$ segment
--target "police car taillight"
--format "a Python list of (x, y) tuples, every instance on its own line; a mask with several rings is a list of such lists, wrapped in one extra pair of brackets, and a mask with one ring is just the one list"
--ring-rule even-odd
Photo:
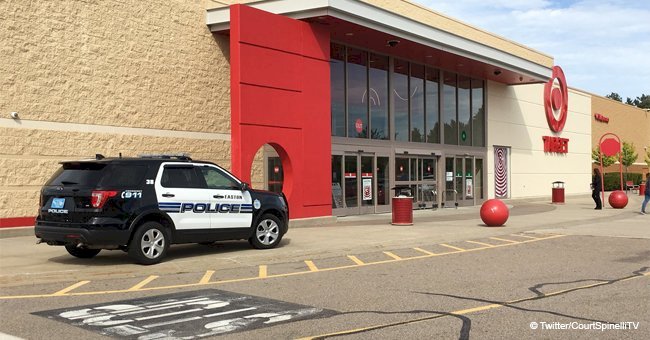
[(99, 190), (97, 191), (93, 191), (92, 194), (91, 200), (91, 204), (93, 208), (102, 208), (109, 198), (116, 196), (118, 192), (116, 191)]

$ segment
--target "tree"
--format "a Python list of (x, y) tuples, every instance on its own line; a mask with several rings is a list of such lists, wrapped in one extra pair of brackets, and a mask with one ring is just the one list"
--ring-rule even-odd
[(615, 92), (611, 92), (611, 93), (605, 96), (606, 97), (611, 99), (614, 100), (621, 102), (623, 101), (622, 97), (617, 93)]
[(650, 109), (650, 95), (641, 94), (641, 97), (635, 97), (637, 98), (632, 101), (632, 105), (637, 106), (635, 107), (641, 108)]
[(634, 144), (632, 143), (628, 143), (624, 141), (623, 143), (622, 152), (621, 158), (622, 164), (625, 168), (625, 178), (627, 181), (628, 167), (634, 164), (638, 157), (638, 155), (635, 151)]
[[(603, 165), (604, 168), (608, 167), (616, 162), (617, 158), (614, 156), (607, 156), (603, 155), (602, 159)], [(593, 151), (592, 149), (592, 159), (598, 164), (600, 164), (600, 150), (598, 145)]]
[(634, 104), (633, 100), (629, 97), (627, 97), (626, 102), (626, 104), (630, 105), (634, 105)]
[(649, 169), (650, 167), (650, 150), (646, 150), (646, 154), (645, 161)]

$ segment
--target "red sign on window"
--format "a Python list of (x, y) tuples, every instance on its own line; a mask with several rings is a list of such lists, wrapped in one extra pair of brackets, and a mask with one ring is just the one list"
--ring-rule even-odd
[(361, 119), (357, 119), (355, 122), (355, 128), (358, 133), (361, 133), (363, 129), (363, 123)]

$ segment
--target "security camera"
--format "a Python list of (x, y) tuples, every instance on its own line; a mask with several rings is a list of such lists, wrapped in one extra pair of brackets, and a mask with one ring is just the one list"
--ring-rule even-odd
[(11, 118), (16, 119), (20, 118), (19, 117), (18, 112), (11, 112), (10, 114)]
[(502, 72), (502, 71), (498, 69), (494, 71), (494, 75), (497, 76), (501, 74)]
[(392, 47), (396, 47), (400, 42), (399, 40), (388, 40), (387, 42), (388, 46)]

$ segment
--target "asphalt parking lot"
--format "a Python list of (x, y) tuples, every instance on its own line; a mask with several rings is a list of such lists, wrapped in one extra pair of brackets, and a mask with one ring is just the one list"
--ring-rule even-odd
[[(482, 228), (474, 210), (442, 211), (437, 221), (425, 222), (427, 216), (416, 212), (416, 226), (399, 229), (382, 223), (382, 215), (370, 220), (344, 219), (334, 226), (293, 228), (282, 246), (269, 252), (248, 250), (247, 244), (234, 242), (204, 246), (181, 246), (170, 253), (170, 260), (157, 266), (134, 266), (122, 252), (107, 252), (90, 261), (69, 258), (61, 248), (30, 244), (34, 240), (28, 237), (1, 239), (2, 273), (0, 280), (0, 332), (27, 339), (72, 337), (93, 338), (108, 336), (139, 339), (203, 337), (254, 338), (346, 338), (363, 339), (386, 338), (616, 338), (645, 339), (650, 332), (649, 306), (650, 288), (650, 222), (631, 209), (605, 211), (600, 215), (588, 208), (589, 202), (581, 197), (560, 207), (541, 202), (514, 203), (509, 223), (503, 228)], [(130, 306), (131, 310), (117, 309), (116, 305)], [(131, 312), (138, 318), (123, 318)], [(322, 236), (339, 233), (329, 239)], [(85, 317), (81, 310), (93, 315)]]

